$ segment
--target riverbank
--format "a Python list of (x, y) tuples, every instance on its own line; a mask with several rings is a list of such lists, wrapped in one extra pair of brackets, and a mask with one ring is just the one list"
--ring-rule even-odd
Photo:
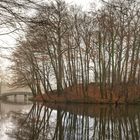
[[(70, 87), (66, 88), (62, 94), (58, 95), (56, 91), (53, 91), (53, 93), (49, 93), (41, 95), (37, 95), (37, 96), (33, 98), (33, 101), (37, 101), (44, 102), (42, 101), (53, 103), (74, 103), (91, 104), (126, 104), (124, 103), (131, 104), (136, 104), (140, 103), (140, 95), (139, 91), (140, 91), (139, 87), (135, 87), (133, 86), (125, 88), (126, 89), (119, 87), (115, 87), (112, 92), (110, 90), (106, 88), (106, 90), (104, 91), (106, 95), (104, 98), (101, 98), (100, 90), (99, 86), (93, 84), (89, 84), (87, 90), (87, 91), (84, 95), (82, 88), (83, 90), (82, 85), (79, 85), (74, 87)], [(127, 97), (126, 95), (127, 93)]]

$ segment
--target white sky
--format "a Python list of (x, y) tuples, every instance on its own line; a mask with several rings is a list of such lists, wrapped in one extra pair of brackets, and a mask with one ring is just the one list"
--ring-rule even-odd
[[(83, 7), (83, 10), (89, 10), (91, 8), (91, 4), (92, 5), (97, 8), (100, 6), (99, 1), (101, 0), (65, 0), (68, 4), (73, 5), (75, 4), (79, 6)], [(15, 46), (16, 42), (17, 41), (13, 38), (17, 38), (13, 36), (16, 36), (12, 34), (9, 35), (0, 35), (0, 47), (11, 47)], [(1, 30), (0, 28), (0, 33), (2, 33)], [(0, 51), (1, 53), (1, 48)], [(8, 32), (7, 30), (6, 32)]]
[[(71, 5), (77, 5), (83, 7), (83, 10), (89, 10), (91, 7), (91, 2), (93, 6), (97, 8), (100, 6), (99, 1), (101, 0), (65, 0), (66, 2), (67, 3)], [(14, 47), (16, 44), (16, 36), (13, 34), (9, 34), (11, 35), (0, 35), (0, 47)], [(8, 60), (4, 59), (0, 59), (0, 67), (5, 70), (8, 65), (10, 65), (10, 62)], [(9, 50), (1, 48), (0, 49), (0, 54), (7, 55), (9, 54)]]
[(65, 0), (66, 2), (72, 4), (72, 5), (75, 4), (83, 7), (84, 10), (90, 9), (92, 3), (93, 4), (94, 2), (94, 7), (95, 5), (98, 9), (99, 4), (100, 6), (99, 1), (101, 0)]

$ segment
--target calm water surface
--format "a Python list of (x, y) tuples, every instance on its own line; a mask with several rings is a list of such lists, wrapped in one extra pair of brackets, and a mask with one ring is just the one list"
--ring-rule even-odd
[[(21, 97), (17, 97), (18, 101), (13, 100), (15, 99), (10, 98), (6, 101), (1, 101), (0, 99), (0, 140), (17, 140), (17, 139), (13, 134), (13, 130), (16, 130), (17, 129), (19, 124), (18, 123), (18, 119), (19, 119), (18, 117), (20, 116), (21, 119), (21, 115), (23, 115), (28, 113), (32, 105), (29, 101), (24, 101)], [(17, 114), (21, 114), (19, 115)]]
[(140, 106), (118, 106), (116, 109), (115, 106), (103, 105), (67, 105), (61, 104), (57, 105), (51, 104), (43, 104), (39, 103), (29, 104), (17, 104), (13, 104), (10, 102), (0, 102), (0, 140), (140, 140)]

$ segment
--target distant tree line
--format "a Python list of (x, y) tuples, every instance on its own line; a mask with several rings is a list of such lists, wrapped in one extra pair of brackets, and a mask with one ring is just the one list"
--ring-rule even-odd
[(60, 0), (56, 0), (49, 2), (36, 4), (36, 14), (29, 18), (23, 18), (26, 23), (25, 37), (18, 41), (17, 47), (13, 53), (12, 60), (13, 64), (12, 69), (15, 76), (13, 85), (20, 85), (24, 86), (28, 85), (32, 91), (34, 95), (46, 93), (55, 89), (57, 90), (57, 94), (59, 95), (68, 87), (73, 87), (80, 84), (82, 85), (82, 90), (85, 97), (88, 95), (88, 85), (92, 83), (100, 88), (101, 99), (109, 97), (111, 99), (113, 94), (117, 91), (121, 94), (125, 94), (126, 99), (128, 95), (127, 90), (131, 87), (139, 88), (140, 82), (140, 3), (133, 0), (112, 0), (108, 2), (103, 2), (101, 8), (97, 10), (93, 9), (89, 12), (83, 11), (79, 8), (75, 6), (71, 6)]

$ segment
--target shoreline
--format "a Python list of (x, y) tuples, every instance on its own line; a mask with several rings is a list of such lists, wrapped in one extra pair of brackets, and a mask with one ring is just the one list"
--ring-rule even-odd
[[(136, 87), (127, 87), (127, 97), (126, 95), (126, 91), (122, 90), (124, 91), (120, 92), (121, 88), (119, 87), (118, 87), (113, 90), (105, 89), (106, 94), (106, 98), (104, 94), (104, 98), (101, 98), (101, 95), (99, 87), (92, 84), (89, 84), (88, 87), (86, 94), (83, 94), (83, 91), (82, 86), (80, 83), (79, 85), (72, 87), (68, 87), (62, 91), (64, 92), (60, 94), (59, 94), (54, 90), (53, 92), (49, 92), (44, 94), (37, 95), (30, 100), (35, 101), (51, 103), (55, 103), (76, 104), (115, 104), (116, 106), (119, 104), (140, 104), (140, 96), (139, 89), (140, 87), (137, 87), (137, 90), (136, 89)], [(135, 90), (138, 92), (134, 92)]]
[(140, 100), (136, 101), (131, 101), (123, 102), (119, 102), (116, 104), (116, 102), (114, 101), (108, 101), (110, 100), (106, 101), (100, 100), (96, 101), (82, 100), (75, 100), (77, 99), (73, 100), (65, 100), (61, 101), (57, 100), (48, 100), (44, 99), (46, 100), (37, 99), (36, 97), (34, 98), (30, 98), (29, 100), (33, 102), (47, 103), (56, 104), (92, 104), (90, 105), (94, 104), (101, 105), (99, 104), (110, 105), (114, 105), (118, 106), (119, 105), (140, 105)]

